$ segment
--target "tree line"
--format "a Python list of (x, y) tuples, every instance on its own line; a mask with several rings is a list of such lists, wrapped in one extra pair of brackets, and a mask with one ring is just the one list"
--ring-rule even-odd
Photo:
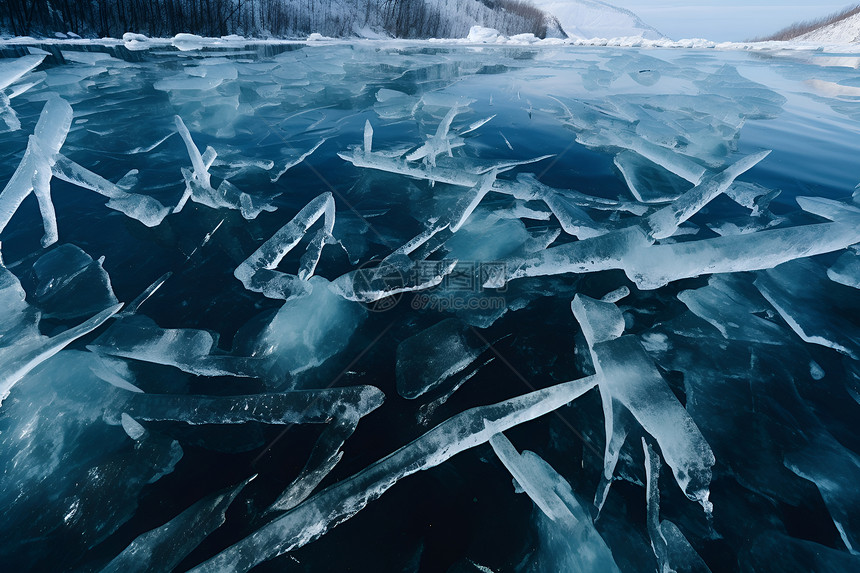
[(772, 35), (756, 38), (752, 41), (786, 41), (791, 40), (818, 29), (838, 22), (860, 13), (860, 4), (854, 6), (850, 6), (827, 16), (814, 20), (797, 22), (789, 26), (778, 31)]
[(464, 37), (473, 24), (495, 28), (504, 34), (531, 33), (543, 38), (547, 30), (547, 16), (527, 0), (0, 0), (0, 29), (17, 36), (45, 36), (60, 32), (72, 32), (83, 37), (121, 37), (124, 32), (142, 33), (154, 37), (166, 37), (185, 32), (217, 37), (232, 34), (256, 37), (303, 37), (314, 32), (329, 36), (343, 37), (367, 27), (401, 38)]

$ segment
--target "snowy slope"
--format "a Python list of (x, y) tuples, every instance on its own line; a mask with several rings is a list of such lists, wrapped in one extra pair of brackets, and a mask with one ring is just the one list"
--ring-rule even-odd
[(637, 15), (632, 12), (598, 0), (534, 0), (534, 4), (539, 8), (556, 17), (564, 30), (569, 36), (587, 39), (594, 38), (640, 37), (654, 40), (663, 38), (664, 35), (641, 20)]
[(843, 44), (860, 43), (860, 13), (854, 15), (829, 25), (817, 29), (800, 36), (795, 40), (809, 42), (816, 42), (828, 44)]

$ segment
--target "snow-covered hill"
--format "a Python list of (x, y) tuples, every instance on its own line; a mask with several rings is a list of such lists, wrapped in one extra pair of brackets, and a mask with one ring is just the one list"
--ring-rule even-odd
[(654, 40), (664, 38), (663, 34), (640, 19), (637, 15), (630, 11), (599, 0), (532, 0), (538, 8), (556, 17), (564, 31), (571, 37), (588, 39), (597, 38), (639, 37)]
[(798, 37), (796, 40), (829, 44), (843, 44), (860, 43), (860, 12), (841, 20), (821, 27)]

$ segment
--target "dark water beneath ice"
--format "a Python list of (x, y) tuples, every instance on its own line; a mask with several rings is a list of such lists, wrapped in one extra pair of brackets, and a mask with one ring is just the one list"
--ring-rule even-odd
[[(186, 189), (181, 170), (192, 165), (173, 118), (180, 115), (198, 148), (214, 147), (213, 183), (226, 179), (243, 191), (268, 199), (277, 210), (247, 221), (238, 211), (191, 202), (152, 229), (105, 206), (104, 197), (54, 178), (51, 185), (60, 239), (103, 261), (118, 301), (130, 302), (165, 272), (172, 276), (138, 311), (163, 328), (202, 329), (218, 334), (217, 351), (242, 356), (283, 303), (244, 289), (233, 270), (312, 199), (327, 190), (335, 196), (337, 245), (326, 245), (315, 274), (330, 280), (393, 252), (451, 207), (465, 188), (355, 166), (336, 155), (362, 143), (366, 121), (373, 126), (373, 150), (413, 150), (433, 135), (453, 105), (461, 106), (450, 129), (463, 137), (449, 159), (456, 169), (552, 154), (550, 158), (499, 174), (506, 182), (529, 172), (547, 186), (611, 200), (634, 201), (614, 158), (625, 147), (615, 142), (618, 133), (649, 141), (715, 171), (763, 148), (773, 152), (739, 179), (780, 193), (758, 218), (723, 195), (689, 219), (683, 241), (717, 237), (709, 224), (794, 226), (824, 221), (797, 208), (797, 195), (847, 200), (860, 180), (860, 92), (852, 83), (857, 65), (846, 55), (592, 48), (474, 48), (413, 44), (336, 44), (180, 52), (165, 48), (131, 52), (121, 47), (41, 47), (51, 52), (31, 76), (42, 81), (10, 101), (22, 128), (0, 135), (0, 183), (5, 184), (18, 166), (46, 99), (55, 93), (71, 104), (75, 118), (61, 153), (112, 182), (139, 169), (135, 191), (173, 207)], [(661, 517), (675, 522), (712, 571), (790, 570), (774, 556), (778, 546), (804, 571), (812, 553), (832, 570), (850, 557), (827, 503), (814, 484), (787, 470), (783, 457), (807, 444), (832, 444), (823, 472), (858, 476), (857, 389), (858, 363), (828, 346), (803, 342), (754, 289), (756, 314), (780, 327), (783, 344), (726, 338), (677, 299), (678, 292), (708, 286), (708, 275), (680, 280), (655, 290), (638, 290), (620, 269), (518, 280), (499, 291), (448, 286), (388, 299), (393, 308), (363, 307), (354, 333), (338, 326), (339, 314), (318, 321), (319, 309), (301, 309), (288, 328), (315, 341), (310, 353), (294, 360), (320, 364), (290, 375), (277, 365), (262, 380), (189, 375), (169, 366), (129, 360), (135, 384), (148, 393), (231, 396), (283, 389), (371, 384), (386, 394), (385, 404), (361, 420), (324, 487), (345, 479), (459, 412), (593, 373), (586, 342), (569, 306), (575, 292), (598, 298), (623, 285), (633, 292), (621, 302), (627, 333), (639, 336), (673, 391), (699, 426), (717, 458), (711, 488), (712, 520), (682, 494), (667, 470), (661, 478)], [(0, 480), (4, 561), (17, 571), (98, 570), (134, 539), (205, 496), (258, 474), (227, 513), (227, 522), (179, 564), (177, 571), (194, 567), (261, 526), (265, 509), (302, 468), (321, 429), (255, 423), (227, 426), (153, 422), (145, 427), (179, 442), (185, 454), (169, 475), (138, 488), (136, 507), (89, 547), (72, 519), (25, 528), (40, 505), (63, 513), (75, 488), (60, 477), (86, 473), (54, 433), (10, 438), (45, 391), (33, 387), (36, 371), (19, 382), (0, 409), (5, 476)], [(428, 571), (523, 571), (547, 543), (534, 527), (532, 501), (512, 490), (510, 476), (484, 444), (397, 484), (377, 501), (317, 541), (257, 567), (253, 571)], [(398, 344), (450, 316), (475, 327), (493, 345), (475, 362), (486, 363), (449, 400), (424, 419), (421, 405), (443, 395), (439, 390), (412, 402), (398, 396), (395, 375)], [(536, 451), (566, 479), (588, 508), (602, 472), (604, 440), (601, 400), (594, 390), (570, 406), (506, 432), (518, 449)], [(623, 571), (656, 570), (646, 525), (643, 458), (638, 427), (628, 438), (611, 492), (596, 526)], [(529, 207), (542, 218), (500, 218), (495, 227), (470, 223), (432, 258), (458, 248), (462, 264), (480, 264), (506, 259), (505, 240), (520, 248), (525, 234), (560, 228), (543, 203), (490, 192), (472, 219)], [(19, 278), (32, 303), (37, 284), (32, 264), (45, 253), (37, 201), (30, 195), (0, 234), (4, 264)], [(47, 466), (59, 485), (19, 475), (30, 458), (13, 464), (16, 448), (43, 443), (57, 458)], [(849, 299), (827, 308), (850, 323), (843, 337), (858, 346), (857, 290), (838, 285)], [(93, 395), (119, 391), (65, 374), (43, 364), (54, 396), (85, 382)], [(487, 299), (497, 300), (506, 312), (428, 307)], [(598, 224), (633, 224), (634, 214), (587, 210)], [(75, 403), (98, 425), (100, 405), (72, 402), (61, 415), (76, 418)], [(296, 274), (308, 236), (277, 268)], [(271, 176), (322, 140), (319, 149), (274, 182)], [(843, 250), (812, 259), (822, 277)], [(51, 335), (70, 323), (43, 317), (40, 330)], [(26, 47), (2, 46), (6, 59), (27, 55)], [(70, 349), (84, 352), (98, 332), (73, 343)], [(809, 373), (812, 360), (827, 374), (819, 381)], [(858, 495), (843, 493), (848, 514)], [(576, 240), (563, 232), (553, 246)], [(493, 119), (470, 132), (469, 126), (492, 115)], [(737, 273), (750, 286), (756, 273)]]

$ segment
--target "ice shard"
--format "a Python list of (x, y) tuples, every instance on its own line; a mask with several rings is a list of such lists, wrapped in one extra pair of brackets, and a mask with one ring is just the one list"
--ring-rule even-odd
[[(285, 299), (307, 290), (307, 281), (313, 275), (324, 245), (333, 241), (332, 233), (335, 222), (335, 209), (334, 198), (330, 192), (325, 192), (311, 201), (285, 225), (236, 268), (234, 275), (249, 290), (261, 293), (270, 298)], [(299, 242), (307, 232), (322, 217), (323, 225), (312, 240), (302, 260), (298, 273), (294, 275), (281, 272), (276, 270), (282, 260)]]
[[(11, 106), (10, 100), (31, 88), (40, 80), (12, 85), (40, 65), (44, 59), (45, 55), (31, 55), (0, 61), (0, 117), (4, 122), (9, 131), (18, 131), (21, 127), (21, 123), (15, 111)], [(12, 86), (8, 94), (4, 90)]]
[(5, 537), (20, 535), (39, 543), (20, 543), (10, 553), (5, 546), (0, 552), (9, 562), (44, 551), (45, 543), (62, 544), (67, 557), (74, 560), (108, 537), (135, 514), (142, 489), (171, 472), (183, 453), (179, 444), (170, 438), (148, 430), (128, 417), (121, 426), (106, 424), (101, 416), (121, 404), (120, 391), (100, 382), (90, 370), (99, 360), (92, 353), (66, 350), (58, 353), (28, 374), (14, 392), (16, 398), (4, 403), (4, 430), (0, 439), (0, 467), (4, 476), (4, 487), (0, 492), (0, 507), (5, 515), (0, 531)]
[(659, 515), (660, 499), (659, 485), (660, 457), (643, 437), (643, 446), (645, 453), (646, 493), (647, 507), (646, 511), (647, 527), (652, 546), (659, 565), (659, 570), (663, 573), (710, 573), (710, 570), (680, 530), (673, 522), (666, 520), (661, 520)]
[(367, 312), (364, 307), (341, 297), (332, 283), (318, 276), (305, 281), (307, 292), (289, 298), (272, 318), (268, 312), (267, 319), (258, 332), (249, 333), (246, 340), (241, 343), (243, 356), (252, 356), (262, 361), (260, 377), (268, 384), (279, 387), (296, 383), (293, 378), (319, 365), (341, 352), (347, 345), (353, 333), (363, 321)]
[(649, 160), (632, 151), (623, 151), (615, 156), (614, 163), (621, 173), (631, 193), (637, 201), (649, 204), (655, 203), (659, 204), (673, 201), (690, 188), (690, 184), (687, 180), (668, 171)]
[(540, 546), (527, 567), (527, 571), (563, 570), (589, 572), (616, 572), (620, 571), (613, 558), (610, 550), (592, 523), (591, 515), (578, 501), (569, 483), (538, 455), (525, 449), (520, 455), (504, 434), (500, 433), (490, 438), (490, 444), (499, 459), (513, 476), (515, 481), (535, 503), (547, 519), (537, 516), (540, 538)]
[(44, 55), (28, 55), (13, 59), (4, 59), (0, 64), (0, 90), (3, 90), (23, 77), (23, 76), (37, 67), (42, 63), (45, 57)]
[(100, 573), (153, 573), (172, 570), (195, 548), (210, 534), (225, 522), (225, 513), (236, 497), (253, 477), (225, 491), (211, 495), (197, 502), (163, 525), (139, 535), (118, 555), (102, 569)]
[(162, 329), (148, 317), (141, 315), (129, 315), (117, 320), (87, 348), (102, 355), (119, 357), (175, 367), (185, 372), (200, 376), (227, 376), (254, 377), (258, 375), (256, 365), (260, 360), (215, 353), (217, 338), (209, 331), (194, 329)]
[(724, 273), (768, 269), (792, 260), (839, 250), (860, 241), (860, 229), (855, 225), (834, 222), (765, 230), (751, 234), (726, 236), (717, 238), (646, 247), (642, 242), (624, 253), (621, 267), (640, 289), (654, 289), (676, 280), (712, 273)]
[(827, 271), (827, 276), (835, 282), (858, 289), (860, 289), (860, 257), (853, 251), (847, 251), (841, 255), (831, 267)]
[(396, 380), (398, 393), (404, 398), (415, 399), (432, 390), (445, 384), (447, 380), (465, 369), (481, 355), (488, 347), (473, 331), (459, 320), (451, 317), (401, 342), (397, 350)]
[(0, 404), (8, 396), (13, 386), (35, 367), (57, 353), (73, 341), (94, 330), (119, 311), (122, 305), (117, 304), (103, 310), (77, 326), (50, 337), (42, 335), (37, 328), (39, 314), (30, 311), (24, 300), (25, 294), (17, 278), (0, 264), (0, 300), (5, 301), (4, 310), (6, 317), (3, 327), (3, 343), (0, 347), (0, 362), (3, 366), (3, 373), (0, 377)]
[(486, 442), (495, 434), (548, 413), (579, 397), (595, 386), (594, 376), (554, 386), (489, 406), (475, 408), (454, 416), (407, 445), (351, 477), (328, 487), (214, 557), (193, 569), (197, 573), (228, 570), (245, 572), (259, 563), (302, 546), (316, 539), (338, 524), (353, 516), (371, 501), (379, 497), (400, 479), (419, 471), (433, 467), (461, 452)]
[[(708, 513), (712, 506), (708, 500), (711, 469), (715, 462), (713, 453), (695, 423), (677, 399), (635, 335), (618, 336), (624, 324), (619, 311), (611, 309), (614, 305), (579, 296), (573, 302), (573, 312), (583, 326), (593, 359), (604, 408), (607, 435), (606, 470), (614, 465), (623, 437), (614, 427), (615, 417), (614, 410), (619, 406), (626, 408), (643, 428), (656, 439), (667, 462), (672, 469), (679, 486), (690, 499), (699, 502)], [(618, 449), (611, 451), (610, 445)]]
[(33, 301), (41, 310), (44, 317), (64, 320), (88, 317), (106, 308), (116, 305), (118, 301), (113, 291), (110, 278), (102, 265), (102, 260), (96, 261), (76, 245), (64, 244), (43, 255), (33, 263), (33, 272), (37, 281)]
[(851, 288), (831, 281), (826, 277), (824, 269), (813, 260), (801, 260), (789, 262), (767, 271), (759, 273), (755, 281), (756, 287), (798, 336), (807, 342), (835, 349), (856, 360), (860, 355), (860, 326), (856, 319), (860, 314), (860, 306)]
[[(123, 413), (141, 421), (180, 421), (191, 425), (208, 424), (239, 424), (252, 421), (270, 424), (325, 424), (333, 418), (356, 421), (382, 404), (383, 396), (381, 391), (371, 386), (350, 387), (295, 391), (237, 396), (210, 396), (134, 393), (129, 394), (121, 407)], [(117, 414), (110, 414), (110, 419), (114, 419)]]
[(724, 337), (728, 339), (770, 344), (783, 344), (787, 342), (786, 330), (777, 324), (755, 314), (768, 312), (770, 305), (759, 294), (752, 284), (734, 275), (715, 275), (710, 278), (707, 286), (692, 290), (681, 291), (677, 296), (694, 313), (714, 326)]
[(181, 211), (189, 199), (215, 209), (222, 208), (238, 210), (245, 219), (252, 220), (265, 211), (271, 212), (277, 209), (264, 198), (254, 197), (240, 190), (228, 180), (222, 180), (217, 189), (212, 187), (210, 169), (218, 153), (211, 147), (207, 147), (202, 155), (193, 140), (189, 131), (181, 117), (177, 115), (174, 119), (175, 126), (186, 146), (192, 165), (192, 171), (182, 167), (182, 172), (186, 185), (185, 191), (173, 211), (175, 213)]
[(30, 138), (23, 159), (0, 195), (0, 233), (4, 229), (27, 196), (33, 192), (37, 198), (45, 232), (41, 242), (44, 248), (58, 241), (56, 216), (50, 194), (50, 182), (54, 165), (70, 128), (73, 114), (71, 106), (64, 100), (58, 97), (51, 97), (46, 103), (37, 122), (34, 133)]
[(656, 239), (662, 239), (673, 235), (677, 230), (680, 224), (687, 220), (719, 194), (725, 192), (738, 176), (750, 169), (770, 154), (769, 150), (745, 157), (739, 160), (734, 164), (717, 174), (704, 176), (696, 186), (682, 194), (669, 205), (648, 216), (646, 224), (652, 236)]
[[(619, 308), (612, 303), (577, 294), (571, 303), (571, 309), (581, 327), (588, 346), (594, 367), (600, 377), (599, 363), (593, 349), (595, 343), (616, 339), (623, 334), (625, 327), (624, 319)], [(600, 394), (604, 414), (605, 444), (603, 470), (594, 500), (595, 505), (600, 512), (605, 502), (612, 483), (622, 447), (627, 437), (632, 419), (627, 409), (615, 401), (609, 392), (603, 389)]]
[[(350, 152), (338, 152), (340, 157), (358, 167), (378, 170), (407, 176), (412, 178), (426, 180), (435, 183), (445, 183), (467, 187), (475, 187), (480, 184), (482, 175), (492, 171), (503, 172), (518, 166), (538, 162), (553, 156), (545, 155), (524, 160), (498, 161), (483, 163), (479, 161), (452, 157), (445, 161), (434, 159), (432, 163), (417, 163), (409, 159), (411, 155), (403, 156), (399, 153), (394, 156), (387, 152), (372, 151), (373, 130), (368, 120), (365, 125), (363, 145), (352, 148)], [(426, 155), (423, 151), (415, 159), (424, 158), (429, 154), (438, 155), (434, 146), (431, 152), (429, 147)]]
[(632, 335), (626, 335), (617, 339), (596, 343), (593, 348), (597, 359), (596, 367), (601, 374), (600, 387), (605, 388), (611, 397), (625, 406), (648, 433), (655, 437), (668, 464), (671, 468), (680, 487), (691, 500), (698, 501), (708, 513), (712, 506), (708, 499), (711, 469), (715, 462), (713, 453), (695, 423), (674, 395), (636, 337)]
[[(435, 134), (428, 137), (428, 141), (420, 147), (406, 156), (407, 161), (412, 161), (423, 160), (424, 163), (432, 167), (436, 167), (436, 160), (438, 156), (444, 153), (453, 158), (452, 149), (464, 145), (462, 138), (454, 137), (449, 137), (449, 132), (453, 119), (459, 112), (459, 108), (455, 106), (448, 111), (442, 121), (439, 125)], [(369, 152), (369, 146), (365, 147)]]
[(115, 184), (92, 172), (63, 156), (59, 155), (54, 166), (54, 174), (57, 178), (108, 197), (107, 207), (123, 213), (129, 217), (139, 221), (148, 227), (153, 227), (159, 225), (171, 210), (150, 196), (129, 192), (120, 188), (119, 184)]
[(840, 444), (830, 435), (820, 430), (819, 435), (814, 435), (808, 444), (799, 450), (787, 453), (785, 457), (785, 466), (800, 477), (807, 479), (816, 485), (844, 544), (850, 553), (860, 557), (860, 517), (856, 511), (860, 500), (860, 495), (855, 485), (860, 477), (860, 457)]
[[(576, 518), (571, 514), (571, 510), (566, 506), (555, 490), (561, 485), (558, 481), (564, 478), (557, 476), (546, 475), (544, 467), (529, 462), (533, 462), (517, 451), (513, 445), (503, 434), (499, 433), (491, 437), (489, 442), (498, 458), (511, 474), (515, 481), (540, 509), (545, 515), (554, 521), (562, 521), (575, 522)], [(555, 480), (550, 479), (555, 476)]]

